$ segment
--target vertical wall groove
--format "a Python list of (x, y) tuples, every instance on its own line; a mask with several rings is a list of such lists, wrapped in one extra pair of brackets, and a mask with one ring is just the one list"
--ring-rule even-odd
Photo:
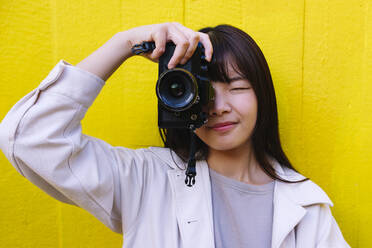
[(183, 9), (182, 14), (182, 24), (185, 25), (186, 25), (185, 21), (186, 23), (186, 15), (185, 17), (186, 13), (186, 0), (182, 0), (182, 5), (183, 3), (182, 7), (182, 11)]
[(304, 150), (304, 141), (303, 137), (304, 131), (304, 117), (303, 113), (304, 109), (304, 89), (305, 81), (304, 83), (305, 77), (304, 75), (305, 71), (305, 57), (306, 41), (305, 37), (306, 27), (306, 0), (304, 0), (303, 3), (303, 8), (302, 29), (302, 48), (301, 69), (301, 89), (300, 110), (300, 126), (301, 124), (299, 135), (300, 135), (299, 139), (300, 137), (301, 154)]

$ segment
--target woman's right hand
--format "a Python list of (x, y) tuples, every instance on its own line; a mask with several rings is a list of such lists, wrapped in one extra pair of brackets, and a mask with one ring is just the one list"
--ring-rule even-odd
[(194, 31), (176, 22), (172, 22), (170, 23), (165, 23), (142, 26), (123, 31), (122, 34), (126, 39), (130, 47), (146, 41), (154, 41), (156, 48), (151, 52), (140, 54), (142, 56), (155, 62), (159, 62), (159, 57), (164, 53), (166, 42), (172, 41), (176, 46), (175, 51), (168, 64), (168, 68), (171, 69), (180, 64), (185, 64), (191, 57), (196, 49), (197, 45), (199, 41), (204, 45), (206, 60), (210, 62), (212, 57), (213, 49), (211, 42), (208, 35), (204, 33)]

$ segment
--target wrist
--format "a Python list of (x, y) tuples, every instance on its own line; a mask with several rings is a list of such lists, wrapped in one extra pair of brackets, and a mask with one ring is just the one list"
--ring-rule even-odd
[(133, 56), (133, 54), (131, 50), (132, 46), (133, 46), (131, 41), (129, 32), (125, 31), (123, 31), (115, 34), (114, 37), (117, 41), (118, 43), (120, 48), (119, 48), (123, 58), (123, 60), (125, 60)]

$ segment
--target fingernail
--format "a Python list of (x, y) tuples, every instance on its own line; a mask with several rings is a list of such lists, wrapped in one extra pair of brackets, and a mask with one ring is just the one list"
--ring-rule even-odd
[(168, 69), (172, 69), (174, 65), (172, 64), (168, 64)]

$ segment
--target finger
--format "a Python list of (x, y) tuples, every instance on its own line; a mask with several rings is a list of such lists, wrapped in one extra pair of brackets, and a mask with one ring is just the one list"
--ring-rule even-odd
[(150, 56), (151, 59), (156, 60), (164, 53), (166, 44), (167, 34), (166, 30), (164, 29), (160, 29), (155, 33), (151, 35), (153, 40), (155, 43), (155, 48), (152, 52)]
[[(172, 23), (177, 26), (180, 29), (187, 34), (188, 34), (188, 37), (191, 38), (193, 37), (195, 33), (199, 35), (199, 39), (202, 44), (203, 44), (205, 52), (206, 60), (210, 62), (211, 62), (212, 57), (213, 53), (213, 47), (208, 34), (201, 32), (196, 32), (184, 26), (179, 23), (175, 22)], [(193, 55), (194, 51), (194, 49), (192, 52)]]
[(199, 33), (192, 30), (180, 24), (181, 23), (174, 22), (173, 24), (181, 31), (186, 35), (188, 39), (190, 44), (186, 52), (184, 57), (181, 61), (181, 62), (179, 63), (184, 64), (191, 58), (195, 51), (199, 41), (200, 40)]
[(170, 69), (175, 67), (180, 61), (184, 56), (190, 44), (186, 36), (181, 32), (174, 26), (175, 27), (170, 29), (172, 30), (169, 32), (170, 36), (169, 38), (175, 43), (176, 47), (173, 55), (168, 64), (168, 68)]
[(203, 44), (205, 52), (206, 60), (209, 62), (211, 62), (212, 57), (213, 53), (213, 47), (208, 35), (208, 34), (200, 32), (198, 32), (200, 37), (200, 42)]
[(200, 38), (198, 34), (194, 34), (189, 38), (189, 42), (190, 44), (187, 50), (183, 59), (181, 60), (181, 64), (185, 64), (192, 56), (194, 53), (196, 49)]

